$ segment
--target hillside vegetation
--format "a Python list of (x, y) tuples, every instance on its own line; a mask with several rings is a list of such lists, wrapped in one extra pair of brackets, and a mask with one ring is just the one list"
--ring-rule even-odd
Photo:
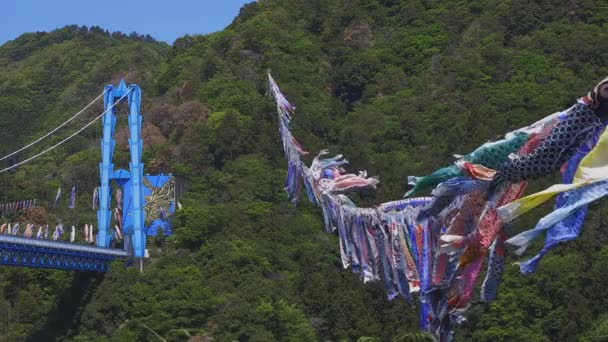
[[(229, 27), (213, 34), (180, 37), (171, 46), (137, 34), (110, 33), (100, 28), (70, 26), (47, 33), (28, 33), (0, 47), (0, 126), (5, 137), (0, 152), (9, 152), (53, 128), (98, 95), (106, 84), (123, 78), (142, 86), (146, 172), (172, 172), (188, 179), (189, 189), (174, 220), (175, 235), (167, 239), (161, 252), (147, 262), (143, 273), (117, 263), (106, 275), (0, 267), (0, 335), (12, 340), (153, 341), (159, 336), (170, 341), (212, 338), (217, 341), (278, 341), (355, 340), (365, 335), (388, 341), (402, 333), (417, 331), (418, 310), (401, 299), (389, 302), (380, 284), (362, 284), (350, 270), (341, 270), (336, 236), (325, 234), (319, 210), (304, 202), (294, 207), (282, 192), (286, 171), (277, 130), (275, 106), (266, 93), (265, 71), (269, 69), (291, 102), (297, 106), (293, 132), (312, 155), (322, 148), (345, 154), (352, 170), (365, 169), (382, 180), (378, 191), (352, 197), (360, 207), (403, 197), (407, 175), (422, 175), (451, 162), (453, 153), (466, 153), (486, 141), (566, 107), (608, 73), (608, 6), (603, 1), (443, 0), (262, 0), (244, 6)], [(515, 266), (507, 268), (496, 303), (472, 308), (468, 322), (457, 329), (457, 341), (593, 341), (608, 335), (608, 246), (600, 205), (591, 209), (582, 238), (550, 252), (534, 275), (522, 277)], [(98, 170), (98, 128), (81, 139), (82, 144), (62, 148), (0, 179), (3, 198), (54, 196), (57, 186), (79, 179), (83, 192), (92, 192)], [(126, 166), (125, 136), (119, 122), (116, 167)], [(529, 228), (536, 217), (524, 217), (514, 229)], [(98, 103), (87, 117), (92, 118), (103, 109)], [(77, 219), (94, 219), (90, 208)], [(59, 221), (61, 211), (48, 214)], [(33, 152), (16, 155), (17, 161)]]

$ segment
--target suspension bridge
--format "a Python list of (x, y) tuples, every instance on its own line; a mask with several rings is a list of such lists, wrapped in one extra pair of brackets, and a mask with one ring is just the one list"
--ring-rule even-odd
[[(49, 237), (50, 216), (45, 212), (60, 211), (62, 191), (60, 187), (54, 200), (5, 201), (0, 207), (3, 224), (0, 230), (0, 265), (87, 271), (106, 271), (114, 260), (120, 259), (126, 262), (145, 257), (147, 235), (155, 236), (160, 229), (164, 235), (171, 235), (170, 215), (174, 212), (177, 202), (174, 177), (170, 174), (144, 175), (144, 166), (142, 162), (143, 144), (142, 136), (141, 91), (137, 84), (127, 86), (122, 79), (117, 86), (107, 85), (102, 94), (74, 115), (52, 130), (20, 148), (0, 158), (0, 162), (6, 160), (12, 162), (0, 171), (10, 178), (21, 165), (32, 162), (74, 139), (101, 119), (101, 132), (99, 176), (93, 189), (79, 189), (80, 198), (88, 190), (92, 192), (92, 206), (95, 213), (88, 216), (96, 218), (96, 224), (85, 224), (82, 239), (76, 239), (76, 234), (80, 235), (81, 229), (77, 222), (66, 223), (65, 228), (69, 233), (64, 234), (64, 225), (58, 217), (54, 219), (56, 226), (53, 234)], [(66, 137), (30, 156), (19, 161), (14, 160), (25, 151), (53, 136), (103, 97), (103, 112)], [(113, 161), (116, 144), (117, 111), (120, 104), (125, 104), (128, 109), (127, 124), (128, 150), (128, 169), (116, 169)], [(75, 184), (71, 189), (67, 213), (75, 213), (77, 188)], [(80, 200), (77, 210), (82, 211), (85, 206)], [(24, 234), (19, 231), (20, 225), (26, 227)], [(38, 234), (34, 234), (35, 224), (39, 225)]]

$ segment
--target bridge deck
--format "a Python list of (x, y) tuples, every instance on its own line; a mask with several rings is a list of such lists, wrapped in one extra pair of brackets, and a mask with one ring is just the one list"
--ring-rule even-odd
[(128, 258), (130, 254), (126, 251), (121, 249), (112, 249), (57, 241), (53, 241), (7, 235), (0, 235), (0, 265), (22, 266), (40, 268), (52, 268), (91, 271), (106, 271), (109, 265), (113, 260), (123, 258)]

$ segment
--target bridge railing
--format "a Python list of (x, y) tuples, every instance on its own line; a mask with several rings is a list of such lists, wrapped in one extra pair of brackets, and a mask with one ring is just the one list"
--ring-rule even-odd
[(64, 242), (21, 237), (9, 235), (0, 235), (0, 243), (6, 243), (15, 244), (23, 246), (39, 247), (44, 248), (59, 249), (69, 251), (109, 255), (117, 257), (128, 257), (129, 255), (128, 251), (117, 249), (103, 248), (78, 244)]

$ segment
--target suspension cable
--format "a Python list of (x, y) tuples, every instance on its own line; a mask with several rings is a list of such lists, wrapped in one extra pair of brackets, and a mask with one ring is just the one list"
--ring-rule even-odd
[(0, 161), (4, 160), (28, 148), (32, 146), (51, 135), (64, 126), (70, 122), (81, 114), (96, 102), (102, 97), (103, 97), (106, 92), (106, 89), (101, 94), (73, 116), (43, 136), (13, 152), (4, 156), (0, 158)]
[(101, 114), (71, 135), (54, 145), (33, 156), (13, 165), (3, 169), (0, 172), (1, 173), (5, 172), (39, 157), (56, 148), (80, 133), (101, 118), (131, 92), (130, 88), (119, 100), (115, 102), (107, 109)]

